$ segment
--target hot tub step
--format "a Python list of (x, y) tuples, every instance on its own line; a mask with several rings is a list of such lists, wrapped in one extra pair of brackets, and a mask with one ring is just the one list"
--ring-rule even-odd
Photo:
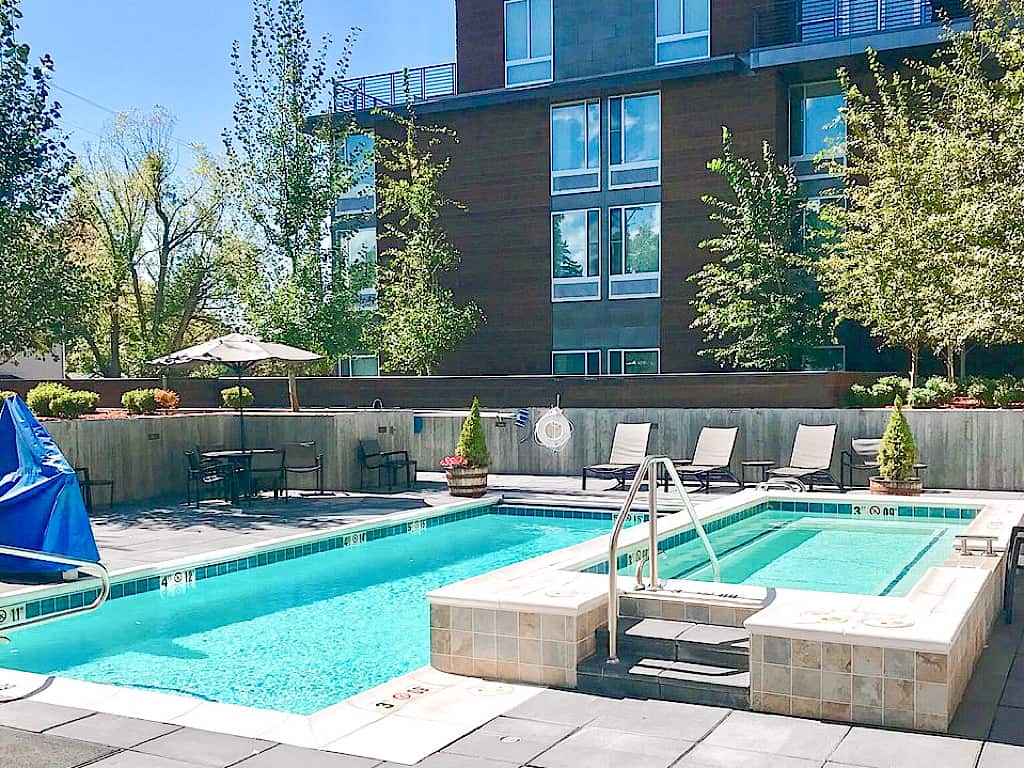
[[(638, 657), (658, 658), (670, 661), (704, 664), (743, 671), (749, 670), (749, 634), (745, 629), (658, 619), (641, 619), (621, 617), (618, 629), (618, 646), (620, 654)], [(596, 631), (598, 654), (606, 655), (608, 644), (608, 632), (605, 627)]]
[(749, 709), (750, 703), (749, 672), (728, 667), (623, 655), (617, 664), (610, 664), (599, 654), (581, 662), (577, 669), (577, 688), (582, 691), (608, 696), (645, 698), (729, 707), (739, 709)]

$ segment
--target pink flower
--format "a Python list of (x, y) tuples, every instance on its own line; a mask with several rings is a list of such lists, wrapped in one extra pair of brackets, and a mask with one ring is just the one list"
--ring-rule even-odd
[(468, 461), (463, 457), (458, 455), (451, 455), (443, 458), (440, 462), (440, 466), (446, 469), (468, 467), (469, 465)]

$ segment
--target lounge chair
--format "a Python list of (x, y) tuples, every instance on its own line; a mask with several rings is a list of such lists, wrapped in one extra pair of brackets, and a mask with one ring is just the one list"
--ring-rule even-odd
[[(710, 489), (710, 482), (717, 480), (726, 480), (741, 485), (731, 470), (731, 463), (739, 428), (735, 427), (727, 428), (705, 426), (700, 431), (692, 459), (674, 461), (676, 468), (684, 482), (688, 479), (696, 480), (703, 492), (708, 493)], [(665, 490), (668, 490), (669, 480), (667, 476), (663, 479)]]
[(841, 480), (837, 482), (831, 474), (832, 459), (837, 429), (837, 425), (812, 425), (800, 424), (797, 430), (789, 465), (769, 470), (768, 475), (772, 478), (796, 480), (807, 485), (812, 491), (815, 483), (836, 485), (842, 493), (844, 489)]
[(623, 489), (627, 481), (634, 475), (648, 452), (651, 427), (650, 423), (621, 423), (616, 426), (608, 463), (584, 467), (582, 471), (582, 487), (585, 491), (588, 476), (599, 478), (615, 479), (617, 483), (614, 489)]

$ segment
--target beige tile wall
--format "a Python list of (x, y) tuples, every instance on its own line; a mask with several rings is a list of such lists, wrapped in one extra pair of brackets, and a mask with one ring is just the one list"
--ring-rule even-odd
[(742, 627), (745, 620), (756, 612), (757, 608), (744, 608), (725, 605), (715, 605), (704, 602), (693, 602), (675, 598), (663, 600), (649, 597), (637, 598), (622, 595), (620, 599), (620, 615), (629, 617), (656, 618), (735, 627)]

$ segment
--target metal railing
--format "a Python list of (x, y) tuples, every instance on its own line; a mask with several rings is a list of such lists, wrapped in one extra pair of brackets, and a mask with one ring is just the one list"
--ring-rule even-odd
[(457, 92), (456, 64), (453, 62), (348, 79), (335, 83), (334, 93), (335, 111), (359, 111), (376, 108), (403, 105), (406, 100), (405, 85), (407, 72), (408, 78), (409, 94), (413, 101), (418, 102), (453, 95)]
[(959, 2), (952, 0), (766, 0), (754, 12), (754, 39), (756, 48), (816, 42), (855, 35), (925, 26), (938, 22), (945, 18), (960, 18), (966, 15)]
[(89, 604), (64, 611), (13, 621), (0, 629), (0, 637), (9, 631), (65, 618), (71, 615), (90, 612), (100, 607), (110, 595), (110, 583), (109, 574), (105, 566), (97, 562), (85, 561), (69, 557), (15, 547), (0, 545), (0, 554), (31, 560), (61, 565), (70, 565), (98, 579), (100, 583), (96, 598)]
[[(658, 576), (657, 484), (659, 466), (664, 469), (679, 495), (709, 558), (714, 580), (720, 582), (720, 567), (718, 559), (671, 458), (664, 456), (646, 456), (637, 470), (626, 498), (617, 517), (609, 543), (609, 594), (608, 617), (609, 645), (608, 661), (617, 662), (618, 590), (617, 586), (618, 554), (618, 540), (641, 485), (646, 481), (648, 485), (648, 556), (650, 564), (650, 590), (657, 590), (662, 586)], [(636, 575), (638, 583), (642, 587), (642, 564)]]

